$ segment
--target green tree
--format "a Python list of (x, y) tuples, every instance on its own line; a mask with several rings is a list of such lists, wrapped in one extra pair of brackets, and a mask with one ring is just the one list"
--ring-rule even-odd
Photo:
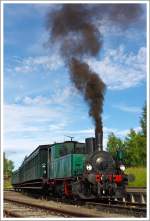
[(13, 168), (14, 170), (14, 165), (13, 161), (9, 160), (6, 158), (5, 153), (4, 154), (4, 176), (11, 176), (12, 174)]
[(122, 148), (125, 153), (125, 161), (128, 166), (146, 166), (146, 137), (147, 133), (146, 132), (147, 126), (146, 119), (147, 121), (146, 103), (143, 108), (143, 110), (142, 114), (140, 118), (140, 121), (141, 131), (139, 132), (134, 131), (136, 130), (130, 129), (130, 131), (123, 141), (120, 138), (116, 137), (114, 133), (111, 133), (108, 137), (107, 149), (114, 157), (118, 148)]
[(128, 166), (145, 166), (146, 164), (146, 150), (145, 145), (146, 147), (145, 140), (144, 136), (141, 135), (141, 132), (137, 133), (136, 132), (135, 130), (131, 129), (129, 133), (125, 138), (124, 145), (125, 145), (126, 157), (126, 162)]
[(141, 135), (140, 131), (138, 134), (137, 132), (137, 143), (138, 149), (139, 153), (138, 151), (139, 155), (139, 163), (138, 164), (142, 166), (146, 167), (146, 137), (142, 136)]
[(142, 130), (142, 132), (141, 132), (144, 137), (146, 137), (147, 133), (147, 116), (146, 103), (143, 108), (143, 110), (142, 115), (140, 119), (140, 123)]
[(107, 151), (111, 153), (114, 158), (116, 154), (116, 152), (117, 150), (121, 148), (121, 150), (124, 146), (124, 145), (121, 139), (116, 136), (115, 135), (114, 133), (110, 133), (108, 136), (107, 149)]
[(126, 137), (125, 138), (125, 142), (124, 140), (126, 154), (127, 158), (126, 156), (126, 162), (128, 166), (136, 166), (138, 159), (137, 144), (136, 135), (137, 135), (135, 131), (136, 130), (130, 129), (130, 131)]
[(147, 142), (147, 109), (146, 102), (143, 108), (142, 115), (140, 119), (140, 125), (142, 130), (140, 130), (142, 131), (138, 133), (138, 142), (140, 146), (139, 149), (140, 147), (140, 161), (143, 166), (146, 166), (146, 158)]

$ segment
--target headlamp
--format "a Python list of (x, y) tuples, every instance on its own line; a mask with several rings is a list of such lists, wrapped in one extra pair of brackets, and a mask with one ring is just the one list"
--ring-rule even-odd
[(124, 165), (120, 165), (120, 170), (125, 171), (125, 166)]
[(90, 171), (92, 170), (92, 165), (91, 164), (87, 164), (86, 167), (87, 170)]

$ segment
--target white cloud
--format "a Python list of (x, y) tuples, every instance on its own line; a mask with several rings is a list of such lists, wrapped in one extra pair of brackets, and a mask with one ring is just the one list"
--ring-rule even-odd
[(40, 105), (51, 104), (51, 99), (49, 99), (45, 97), (41, 96), (37, 96), (33, 98), (32, 98), (28, 96), (27, 96), (23, 98), (23, 103), (27, 105), (37, 105), (35, 104)]
[(92, 136), (93, 134), (94, 136), (94, 128), (92, 129), (93, 128), (89, 129), (86, 129), (74, 131), (69, 132), (72, 134), (87, 134)]
[(55, 51), (55, 53), (50, 54), (52, 55), (40, 56), (29, 57), (22, 59), (15, 59), (16, 65), (12, 65), (15, 67), (10, 68), (6, 68), (9, 72), (13, 72), (22, 74), (23, 73), (31, 73), (36, 71), (41, 67), (45, 70), (52, 71), (56, 70), (61, 67), (62, 67), (64, 63), (63, 63), (62, 59), (57, 51)]
[(33, 132), (39, 132), (48, 130), (48, 126), (47, 123), (51, 124), (50, 125), (54, 124), (58, 125), (60, 123), (65, 123), (65, 121), (67, 125), (67, 120), (68, 118), (65, 114), (65, 112), (62, 112), (61, 109), (53, 107), (53, 108), (42, 106), (28, 106), (16, 105), (12, 104), (14, 105), (5, 105), (4, 108), (4, 133), (14, 133)]
[[(104, 127), (103, 130), (103, 139), (104, 149), (106, 148), (107, 144), (108, 136), (110, 133), (114, 133), (117, 136), (123, 139), (130, 131), (130, 129), (125, 129), (121, 130), (116, 128), (112, 128)], [(75, 130), (71, 131), (67, 131), (65, 132), (69, 135), (75, 136), (75, 138), (79, 138), (80, 140), (84, 142), (85, 138), (88, 137), (95, 137), (95, 132), (94, 128), (88, 128), (90, 129)], [(135, 127), (137, 128), (132, 128), (137, 132), (139, 132), (141, 129), (141, 127)]]
[(114, 49), (109, 49), (105, 52), (104, 57), (102, 60), (98, 60), (95, 58), (87, 58), (86, 60), (91, 68), (93, 70), (100, 75), (110, 90), (121, 90), (136, 86), (140, 84), (144, 81), (146, 80), (146, 49), (145, 47), (141, 47), (138, 52), (137, 54), (133, 54), (132, 52), (126, 53), (123, 46), (118, 47), (120, 48)]
[[(99, 75), (103, 80), (106, 84), (109, 89), (114, 90), (121, 90), (126, 89), (137, 86), (144, 82), (146, 79), (146, 48), (142, 46), (136, 54), (132, 52), (125, 52), (124, 46), (121, 46), (116, 49), (109, 49), (105, 51), (102, 61), (95, 58), (90, 58), (88, 57), (84, 59), (88, 63), (92, 70), (99, 74)], [(57, 48), (54, 53), (52, 51), (51, 55), (41, 56), (30, 57), (22, 59), (16, 59), (16, 65), (12, 68), (6, 68), (9, 72), (14, 73), (13, 72), (21, 74), (22, 73), (33, 73), (42, 69), (46, 71), (53, 71), (57, 70), (62, 67), (64, 67), (64, 63), (59, 53), (59, 49)]]
[[(94, 128), (87, 128), (79, 130), (73, 130), (69, 129), (69, 125), (73, 116), (69, 114), (67, 109), (56, 108), (53, 106), (52, 108), (50, 107), (40, 105), (34, 106), (28, 106), (16, 105), (4, 105), (4, 132), (6, 144), (5, 147), (9, 149), (12, 145), (17, 146), (16, 139), (26, 139), (30, 141), (31, 136), (33, 141), (36, 136), (36, 142), (44, 136), (44, 139), (47, 140), (47, 137), (51, 141), (53, 141), (55, 137), (60, 136), (66, 134), (76, 135), (77, 138), (89, 136), (94, 136)], [(104, 127), (104, 135), (107, 136), (110, 132), (114, 132), (117, 136), (122, 136), (128, 133), (130, 129), (120, 130), (114, 128), (110, 128)], [(11, 138), (10, 146), (9, 147), (8, 142)], [(134, 128), (138, 130), (141, 128)]]
[(118, 105), (113, 105), (113, 107), (125, 112), (136, 113), (138, 114), (141, 113), (141, 108), (136, 106), (131, 106), (124, 104), (116, 104)]
[[(36, 105), (32, 106), (10, 105), (5, 105), (4, 114), (4, 150), (9, 157), (9, 158), (15, 162), (16, 169), (20, 165), (26, 155), (29, 155), (38, 145), (45, 144), (50, 144), (56, 142), (62, 142), (68, 139), (66, 135), (74, 136), (74, 140), (78, 140), (79, 141), (84, 142), (86, 137), (94, 137), (94, 127), (85, 129), (75, 130), (71, 130), (69, 126), (69, 122), (70, 120), (68, 115), (63, 108), (63, 113), (61, 110), (53, 108), (51, 109), (45, 106)], [(106, 149), (108, 136), (109, 133), (114, 132), (116, 136), (122, 138), (129, 133), (129, 129), (120, 130), (115, 128), (111, 128), (103, 127), (104, 135), (103, 139), (104, 149)], [(138, 128), (133, 128), (137, 131), (140, 130), (139, 126)]]
[[(111, 133), (113, 132), (115, 135), (121, 138), (124, 138), (130, 131), (130, 129), (125, 129), (121, 130), (114, 128), (110, 128), (104, 127), (104, 132), (106, 137), (107, 136)], [(137, 128), (132, 128), (137, 132), (138, 132), (142, 129), (139, 127), (135, 127)]]
[(46, 105), (50, 104), (55, 105), (66, 105), (72, 97), (76, 94), (76, 90), (73, 87), (69, 86), (62, 89), (61, 87), (57, 88), (57, 83), (54, 88), (54, 90), (50, 97), (38, 96), (32, 97), (28, 96), (22, 97), (24, 98), (18, 97), (16, 97), (16, 101), (17, 103), (20, 102), (26, 105)]
[(112, 22), (108, 18), (104, 17), (100, 20), (96, 20), (97, 24), (96, 24), (98, 29), (103, 36), (103, 37), (105, 41), (105, 38), (117, 37), (121, 37), (127, 40), (131, 40), (133, 42), (143, 40), (141, 41), (146, 41), (146, 26), (145, 15), (143, 12), (143, 19), (141, 16), (140, 24), (138, 21), (139, 29), (140, 30), (141, 27), (141, 33), (140, 31), (137, 31), (137, 26), (136, 28), (135, 23), (131, 24), (130, 23), (128, 27), (118, 25), (120, 24), (117, 25)]
[(40, 105), (29, 106), (17, 105), (18, 104), (8, 105), (8, 104), (4, 106), (4, 116), (3, 139), (3, 149), (9, 157), (9, 158), (15, 162), (15, 166), (18, 167), (22, 161), (25, 155), (30, 154), (38, 145), (43, 144), (48, 144), (56, 142), (64, 141), (64, 134), (65, 128), (69, 126), (70, 120), (68, 114), (68, 110), (63, 110), (55, 106), (51, 107), (52, 108)]

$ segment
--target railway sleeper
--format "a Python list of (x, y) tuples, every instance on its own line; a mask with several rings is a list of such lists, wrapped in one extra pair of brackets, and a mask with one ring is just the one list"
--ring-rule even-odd
[(133, 203), (137, 203), (146, 204), (146, 194), (144, 193), (128, 193), (126, 199), (128, 201)]

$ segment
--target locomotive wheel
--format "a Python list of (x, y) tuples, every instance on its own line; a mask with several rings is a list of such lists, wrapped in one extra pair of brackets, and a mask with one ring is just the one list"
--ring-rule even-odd
[(72, 192), (74, 196), (75, 200), (76, 198), (85, 199), (94, 199), (96, 198), (91, 192), (89, 188), (85, 182), (79, 181), (72, 184)]

